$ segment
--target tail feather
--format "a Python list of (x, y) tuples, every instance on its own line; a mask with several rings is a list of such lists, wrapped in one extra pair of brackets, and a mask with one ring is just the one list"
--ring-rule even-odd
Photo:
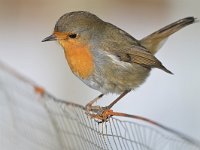
[(182, 28), (188, 25), (192, 24), (197, 21), (197, 19), (193, 17), (186, 17), (188, 18), (184, 18), (177, 21), (164, 27), (157, 31), (147, 36), (140, 40), (140, 44), (145, 47), (153, 54), (155, 54), (161, 47), (170, 35), (176, 32)]

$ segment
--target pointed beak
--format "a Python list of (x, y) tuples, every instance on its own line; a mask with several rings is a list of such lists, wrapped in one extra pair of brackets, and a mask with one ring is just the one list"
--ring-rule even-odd
[(53, 41), (57, 40), (56, 36), (53, 34), (49, 36), (42, 40), (42, 42), (51, 41)]

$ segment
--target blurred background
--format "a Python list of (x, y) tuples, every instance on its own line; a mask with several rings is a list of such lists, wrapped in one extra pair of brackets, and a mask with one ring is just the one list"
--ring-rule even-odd
[[(89, 11), (95, 14), (104, 20), (114, 24), (126, 31), (136, 38), (140, 39), (149, 34), (166, 25), (184, 17), (193, 16), (200, 18), (199, 0), (141, 0), (101, 0), (97, 1), (91, 0), (59, 0), (55, 1), (51, 0), (0, 0), (0, 60), (34, 81), (58, 98), (84, 105), (98, 95), (99, 92), (89, 88), (71, 73), (64, 57), (62, 48), (55, 42), (50, 42), (42, 43), (41, 40), (50, 35), (58, 18), (65, 13), (70, 11), (81, 10)], [(156, 55), (168, 69), (172, 71), (175, 75), (170, 75), (157, 69), (153, 69), (150, 76), (142, 86), (129, 94), (114, 106), (113, 110), (127, 113), (141, 115), (160, 122), (175, 129), (183, 132), (200, 140), (200, 97), (199, 93), (200, 87), (200, 28), (200, 24), (198, 23), (187, 27), (173, 35)], [(113, 94), (104, 97), (100, 104), (104, 105), (108, 104), (118, 96)]]

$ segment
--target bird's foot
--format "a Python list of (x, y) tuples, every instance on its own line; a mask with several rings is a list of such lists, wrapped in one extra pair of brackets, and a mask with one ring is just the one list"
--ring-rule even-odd
[(112, 115), (113, 114), (113, 110), (112, 110), (108, 107), (102, 107), (97, 105), (97, 106), (86, 105), (86, 114), (97, 121), (99, 123), (107, 122)]
[(99, 106), (97, 105), (93, 106), (93, 104), (99, 100), (103, 95), (103, 94), (100, 95), (96, 98), (88, 103), (85, 108), (86, 108), (86, 114), (92, 118), (96, 119), (99, 123), (107, 122), (111, 116), (115, 115), (117, 114), (110, 109), (114, 106), (112, 105), (114, 105), (123, 97), (131, 90), (126, 90), (128, 91), (125, 91), (116, 99), (110, 104), (108, 106), (104, 107)]

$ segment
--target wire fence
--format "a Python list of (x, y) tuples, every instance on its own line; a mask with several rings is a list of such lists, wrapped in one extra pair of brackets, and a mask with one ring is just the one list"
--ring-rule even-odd
[(36, 87), (34, 83), (18, 74), (4, 65), (0, 64), (0, 149), (5, 150), (9, 150), (13, 149), (18, 150), (30, 150), (34, 149), (41, 150), (115, 150), (191, 150), (200, 150), (200, 145), (198, 141), (176, 131), (162, 125), (158, 126), (145, 121), (139, 120), (136, 118), (128, 119), (132, 121), (125, 121), (118, 117), (111, 117), (107, 122), (99, 123), (87, 115), (83, 106), (69, 102), (59, 100), (41, 89)]

